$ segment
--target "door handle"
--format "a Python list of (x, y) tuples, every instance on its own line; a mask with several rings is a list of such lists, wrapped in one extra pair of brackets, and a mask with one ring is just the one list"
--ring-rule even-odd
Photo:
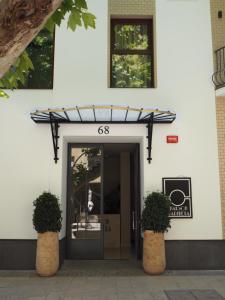
[(135, 230), (136, 230), (136, 215), (134, 210), (132, 213), (132, 229)]

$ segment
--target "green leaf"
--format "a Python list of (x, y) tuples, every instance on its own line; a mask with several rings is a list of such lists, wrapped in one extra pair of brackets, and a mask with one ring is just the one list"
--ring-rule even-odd
[[(26, 81), (29, 73), (29, 71), (34, 69), (33, 64), (29, 57), (28, 53), (25, 50), (22, 54), (13, 65), (0, 81), (0, 87), (13, 90), (14, 88), (18, 88), (18, 85), (20, 81), (24, 85)], [(1, 90), (0, 98), (1, 97), (6, 97), (8, 96), (5, 92)]]
[(61, 5), (60, 7), (64, 13), (65, 10), (66, 12), (71, 11), (74, 5), (74, 1), (72, 0), (64, 0)]
[(52, 18), (53, 17), (49, 18), (46, 24), (45, 23), (45, 27), (49, 32), (53, 33), (54, 32), (55, 24), (55, 23)]
[(87, 9), (87, 4), (85, 0), (75, 0), (75, 4), (78, 8), (83, 9)]
[(0, 90), (0, 97), (5, 98), (9, 98), (9, 95), (2, 90)]
[(19, 66), (22, 71), (25, 71), (31, 69), (33, 70), (34, 68), (33, 64), (30, 58), (29, 57), (27, 52), (26, 51), (24, 52), (23, 53), (20, 58), (21, 59), (20, 66)]
[(20, 58), (19, 56), (13, 65), (13, 67), (17, 68), (20, 64), (21, 60), (21, 55)]
[(82, 17), (84, 24), (85, 29), (87, 29), (89, 27), (95, 28), (95, 22), (96, 18), (93, 14), (89, 13), (82, 13)]
[(71, 29), (72, 31), (76, 31), (75, 30), (77, 26), (81, 26), (82, 25), (81, 21), (81, 17), (80, 12), (75, 9), (74, 8), (71, 12), (71, 13), (68, 20), (67, 27)]
[(64, 19), (64, 15), (60, 9), (57, 9), (54, 14), (53, 14), (51, 18), (54, 23), (59, 26), (60, 26), (63, 19)]

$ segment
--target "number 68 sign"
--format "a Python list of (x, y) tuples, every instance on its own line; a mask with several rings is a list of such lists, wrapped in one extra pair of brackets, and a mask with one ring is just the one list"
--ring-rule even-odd
[(100, 135), (104, 135), (102, 134), (107, 135), (110, 133), (110, 127), (108, 126), (101, 126), (99, 127), (98, 128), (98, 134)]

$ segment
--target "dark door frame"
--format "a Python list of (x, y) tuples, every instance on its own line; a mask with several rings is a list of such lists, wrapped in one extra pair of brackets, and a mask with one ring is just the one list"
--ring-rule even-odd
[[(140, 259), (141, 257), (141, 228), (140, 224), (141, 206), (141, 184), (140, 161), (140, 143), (121, 143), (117, 142), (109, 143), (88, 143), (84, 142), (84, 143), (79, 142), (77, 143), (73, 142), (69, 142), (67, 145), (67, 179), (66, 202), (66, 237), (65, 235), (66, 241), (66, 247), (65, 252), (66, 260), (68, 257), (68, 245), (67, 243), (69, 231), (68, 221), (69, 221), (69, 205), (70, 185), (69, 183), (70, 175), (69, 167), (70, 163), (70, 154), (72, 147), (102, 147), (103, 151), (102, 166), (101, 174), (102, 178), (102, 192), (101, 190), (102, 196), (101, 196), (103, 200), (104, 195), (103, 187), (104, 175), (104, 145), (107, 144), (112, 144), (110, 145), (117, 144), (125, 145), (128, 144), (132, 144), (137, 146), (138, 156), (138, 171), (137, 177), (139, 178), (138, 181), (138, 185), (137, 196), (135, 200), (137, 205), (136, 208), (137, 208), (136, 215), (137, 219), (136, 221), (137, 231), (137, 235), (135, 243), (136, 243), (136, 259)], [(104, 244), (104, 228), (103, 223), (101, 226), (103, 234), (103, 246)], [(104, 201), (101, 201), (101, 212), (103, 212), (103, 209)], [(103, 254), (103, 258), (104, 260), (104, 256)]]
[[(140, 178), (137, 181), (137, 195), (135, 201), (136, 199), (136, 225), (137, 229), (136, 242), (135, 240), (136, 246), (136, 257), (137, 259), (141, 259), (142, 254), (141, 251), (141, 181), (140, 162), (140, 144), (136, 144), (136, 148), (135, 151), (137, 151), (137, 158), (138, 162), (137, 167), (137, 175), (136, 173), (137, 178)], [(135, 173), (134, 176), (135, 177)], [(135, 178), (133, 179), (135, 180)]]

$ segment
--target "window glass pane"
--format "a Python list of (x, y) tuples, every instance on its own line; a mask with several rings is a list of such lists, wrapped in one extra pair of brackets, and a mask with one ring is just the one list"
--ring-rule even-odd
[(71, 239), (101, 239), (101, 184), (102, 180), (101, 175), (101, 162), (102, 152), (100, 148), (72, 148), (71, 169), (72, 167), (72, 189), (70, 197), (71, 230)]
[(54, 49), (54, 35), (49, 32), (50, 31), (43, 29), (37, 36), (30, 44), (26, 49), (34, 66), (34, 70), (31, 70), (28, 76), (28, 79), (25, 85), (20, 85), (19, 88), (26, 89), (26, 88), (35, 89), (53, 89), (53, 71)]
[(145, 24), (129, 25), (131, 24), (118, 24), (114, 26), (115, 39), (114, 48), (114, 49), (119, 50), (123, 49), (138, 50), (146, 50), (148, 47), (149, 42), (148, 40), (147, 25)]
[(150, 86), (151, 62), (151, 57), (148, 55), (112, 55), (112, 87), (125, 88), (133, 87), (134, 88), (144, 88)]

